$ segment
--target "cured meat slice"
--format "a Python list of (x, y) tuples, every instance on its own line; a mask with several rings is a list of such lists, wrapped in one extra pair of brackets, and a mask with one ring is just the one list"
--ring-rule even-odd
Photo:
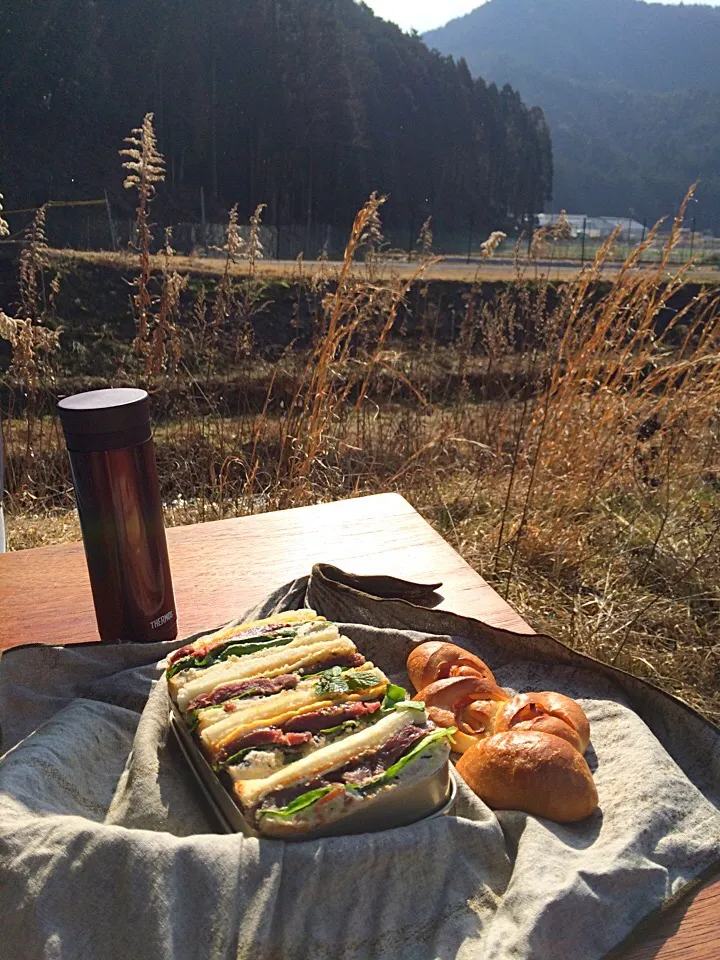
[(295, 717), (283, 724), (283, 731), (305, 731), (318, 732), (327, 728), (337, 726), (345, 722), (375, 713), (381, 706), (380, 701), (360, 702), (339, 704)]
[(298, 683), (298, 678), (294, 673), (273, 678), (259, 678), (227, 683), (219, 686), (211, 693), (200, 695), (188, 704), (188, 711), (219, 705), (233, 698), (243, 696), (260, 696), (271, 695), (289, 689), (294, 689)]
[(306, 743), (312, 739), (312, 734), (308, 732), (283, 733), (279, 727), (268, 727), (257, 729), (238, 737), (223, 747), (218, 756), (218, 762), (223, 763), (238, 752), (249, 747), (271, 745), (294, 747)]

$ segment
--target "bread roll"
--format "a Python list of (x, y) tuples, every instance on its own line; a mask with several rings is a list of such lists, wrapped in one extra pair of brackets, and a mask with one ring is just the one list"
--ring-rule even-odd
[(560, 719), (547, 715), (543, 715), (514, 725), (511, 729), (519, 731), (532, 731), (552, 734), (565, 740), (579, 752), (583, 753), (580, 737), (575, 729)]
[(476, 676), (495, 682), (492, 672), (482, 659), (458, 646), (443, 641), (430, 641), (421, 644), (410, 653), (407, 662), (407, 669), (410, 680), (416, 691), (420, 691), (436, 681), (458, 676)]
[(454, 739), (454, 752), (463, 752), (473, 745), (476, 738), (493, 734), (495, 716), (500, 706), (508, 700), (508, 694), (491, 680), (483, 679), (477, 676), (457, 676), (436, 681), (419, 692), (413, 699), (424, 702), (429, 716), (439, 726), (447, 727), (455, 726), (458, 732)]
[(475, 744), (458, 761), (457, 770), (476, 794), (493, 809), (522, 811), (562, 823), (580, 821), (591, 815), (598, 807), (598, 796), (591, 772), (581, 754), (565, 740), (551, 734), (531, 730), (523, 731), (514, 730), (494, 735)]
[[(553, 692), (519, 694), (502, 707), (495, 719), (495, 732), (499, 733), (519, 728), (542, 730), (561, 736), (583, 753), (587, 748), (590, 737), (590, 729), (589, 722), (583, 710), (577, 702), (561, 694)], [(564, 724), (576, 732), (576, 737), (558, 724)], [(560, 723), (551, 723), (547, 718), (552, 718)]]

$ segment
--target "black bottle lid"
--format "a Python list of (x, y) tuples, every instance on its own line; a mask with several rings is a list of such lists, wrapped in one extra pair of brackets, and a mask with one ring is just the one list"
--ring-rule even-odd
[(149, 401), (147, 392), (141, 389), (120, 388), (91, 391), (71, 396), (59, 402), (58, 411), (65, 435), (68, 450), (76, 452), (91, 452), (121, 449), (142, 444), (151, 438)]

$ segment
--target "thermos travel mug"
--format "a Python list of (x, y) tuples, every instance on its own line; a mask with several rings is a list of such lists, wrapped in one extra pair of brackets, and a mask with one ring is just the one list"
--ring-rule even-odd
[(99, 633), (104, 643), (148, 642), (174, 639), (177, 634), (177, 623), (150, 420), (148, 394), (140, 389), (105, 389), (80, 394), (63, 399), (57, 406), (68, 448)]

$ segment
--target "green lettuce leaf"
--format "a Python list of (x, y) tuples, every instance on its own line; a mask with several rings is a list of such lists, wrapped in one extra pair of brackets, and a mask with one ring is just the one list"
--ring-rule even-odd
[(295, 814), (309, 807), (328, 794), (333, 789), (332, 785), (312, 790), (298, 797), (287, 806), (277, 810), (261, 810), (258, 815), (268, 817), (277, 818), (281, 819), (291, 817)]
[(423, 701), (409, 700), (399, 702), (395, 706), (395, 710), (404, 710), (417, 713), (425, 714), (425, 704)]
[(389, 684), (386, 690), (386, 694), (381, 708), (384, 713), (395, 709), (396, 704), (407, 699), (407, 692), (405, 688), (395, 684)]
[(189, 732), (192, 733), (196, 730), (199, 722), (199, 710), (194, 710), (184, 715), (184, 720)]
[(431, 745), (444, 739), (452, 742), (452, 735), (456, 732), (456, 728), (438, 728), (426, 736), (407, 753), (401, 757), (381, 775), (373, 781), (357, 789), (361, 793), (371, 792), (395, 778), (409, 764), (420, 757)]

